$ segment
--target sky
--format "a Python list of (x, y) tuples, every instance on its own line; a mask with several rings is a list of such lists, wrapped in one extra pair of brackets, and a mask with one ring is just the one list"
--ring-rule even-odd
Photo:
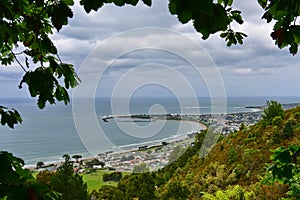
[[(59, 52), (61, 58), (64, 62), (73, 63), (82, 81), (78, 96), (93, 95), (97, 96), (126, 95), (149, 96), (179, 95), (186, 96), (194, 95), (203, 96), (223, 94), (222, 87), (226, 96), (300, 96), (300, 77), (299, 55), (293, 56), (288, 52), (288, 48), (280, 49), (276, 46), (270, 36), (272, 25), (261, 19), (263, 11), (255, 0), (251, 1), (235, 0), (234, 7), (241, 10), (244, 21), (243, 25), (234, 25), (235, 29), (243, 32), (248, 35), (242, 46), (227, 47), (225, 41), (216, 34), (205, 40), (201, 39), (201, 34), (196, 32), (191, 23), (181, 24), (175, 15), (171, 15), (168, 10), (168, 1), (153, 0), (153, 4), (150, 8), (141, 2), (135, 7), (128, 5), (120, 8), (114, 5), (106, 5), (97, 12), (86, 13), (77, 1), (72, 8), (74, 16), (60, 32), (55, 32), (51, 37)], [(18, 85), (24, 73), (17, 65), (9, 67), (0, 66), (0, 91), (6, 97), (29, 97), (28, 92), (25, 87), (19, 91)]]

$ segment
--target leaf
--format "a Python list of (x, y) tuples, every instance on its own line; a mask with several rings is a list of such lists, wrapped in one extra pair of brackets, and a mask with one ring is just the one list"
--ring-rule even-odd
[(68, 17), (71, 18), (73, 17), (73, 13), (72, 11), (64, 2), (60, 1), (59, 3), (53, 6), (52, 5), (52, 9), (50, 9), (49, 13), (48, 13), (51, 18), (51, 21), (53, 25), (57, 30), (58, 32), (62, 27), (62, 26), (67, 24), (68, 22)]
[(300, 153), (300, 146), (294, 145), (290, 145), (288, 148), (290, 152), (291, 150), (292, 154), (293, 155)]
[(291, 32), (294, 38), (294, 42), (298, 44), (300, 43), (300, 26), (298, 25), (292, 25), (290, 28), (290, 32)]
[(104, 5), (103, 1), (97, 0), (80, 0), (80, 5), (83, 5), (86, 12), (88, 13), (92, 10), (96, 11)]
[(286, 164), (291, 162), (292, 160), (289, 150), (288, 150), (283, 147), (280, 147), (275, 150), (272, 150), (273, 154), (271, 156), (271, 160), (276, 161), (274, 162), (278, 162), (282, 164)]
[(241, 34), (238, 33), (238, 31), (236, 34), (235, 32), (235, 36), (239, 44), (243, 44), (243, 36), (242, 38)]
[(52, 42), (48, 37), (44, 37), (41, 41), (40, 39), (40, 45), (43, 53), (44, 52), (46, 54), (48, 53), (57, 54), (57, 50), (53, 43)]
[(152, 0), (142, 0), (144, 4), (145, 4), (150, 7), (152, 4)]
[(179, 21), (183, 24), (184, 24), (191, 20), (192, 18), (192, 13), (190, 11), (186, 10), (182, 12), (178, 15), (178, 17)]
[(29, 57), (25, 56), (25, 64), (28, 69), (29, 67), (29, 65), (28, 58)]
[(66, 5), (70, 5), (70, 6), (74, 5), (74, 1), (72, 0), (62, 0)]
[(115, 5), (120, 6), (124, 6), (125, 5), (125, 1), (123, 0), (115, 0), (113, 1)]
[(171, 14), (174, 15), (177, 13), (177, 5), (174, 0), (170, 0), (169, 3), (168, 7)]
[(268, 11), (264, 13), (262, 17), (262, 19), (266, 19), (268, 24), (270, 22), (271, 22), (273, 18), (273, 15)]
[(291, 44), (291, 45), (289, 49), (289, 51), (292, 55), (296, 55), (298, 51), (298, 44), (295, 43)]
[(227, 37), (228, 33), (226, 32), (224, 32), (220, 34), (220, 37), (225, 38)]
[(232, 6), (233, 2), (233, 0), (227, 0), (227, 6)]
[(261, 7), (265, 9), (267, 5), (268, 0), (258, 0), (258, 4), (259, 3)]
[(135, 6), (136, 6), (139, 0), (127, 0), (127, 3), (132, 5)]
[(239, 14), (242, 12), (235, 10), (233, 11), (231, 11), (231, 16), (237, 23), (242, 24), (243, 24), (244, 21), (243, 20), (241, 15)]

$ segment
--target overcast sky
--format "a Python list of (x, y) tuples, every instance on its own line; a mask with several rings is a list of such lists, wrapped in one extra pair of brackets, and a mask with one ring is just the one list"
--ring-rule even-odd
[[(214, 86), (213, 81), (219, 82), (223, 80), (226, 96), (300, 96), (300, 76), (299, 55), (293, 56), (288, 53), (288, 49), (278, 49), (270, 36), (273, 27), (261, 19), (263, 12), (255, 0), (251, 1), (235, 0), (235, 7), (241, 9), (245, 23), (241, 26), (234, 27), (248, 35), (242, 46), (227, 47), (223, 39), (219, 38), (219, 33), (203, 41), (200, 34), (195, 31), (191, 23), (183, 25), (177, 21), (177, 17), (170, 14), (167, 7), (169, 1), (153, 0), (152, 8), (140, 3), (136, 7), (130, 6), (119, 7), (112, 5), (106, 5), (97, 12), (85, 13), (82, 7), (77, 4), (72, 7), (75, 16), (68, 23), (59, 33), (55, 33), (52, 38), (59, 51), (60, 56), (64, 62), (75, 64), (77, 70), (81, 70), (82, 79), (88, 81), (94, 77), (98, 80), (95, 92), (95, 96), (108, 96), (117, 91), (121, 91), (120, 85), (126, 89), (136, 83), (134, 94), (144, 96), (162, 96), (174, 93), (173, 88), (179, 88), (183, 91), (189, 91), (185, 88), (190, 84), (197, 96), (208, 96)], [(29, 97), (26, 89), (19, 90), (18, 85), (23, 73), (18, 67), (6, 67), (0, 66), (0, 91), (7, 97)], [(202, 75), (197, 74), (191, 63), (196, 57), (204, 71), (206, 67), (217, 68), (213, 73), (214, 79), (207, 77), (209, 73)], [(154, 29), (154, 33), (145, 27), (163, 28), (162, 34), (158, 36), (159, 29)], [(184, 40), (190, 40), (199, 45), (199, 50), (194, 47)], [(134, 34), (128, 35), (126, 31), (133, 30)], [(121, 49), (123, 50), (121, 55), (115, 55)], [(95, 62), (90, 61), (97, 56)], [(187, 92), (181, 95), (189, 95)], [(99, 71), (97, 67), (103, 69)]]

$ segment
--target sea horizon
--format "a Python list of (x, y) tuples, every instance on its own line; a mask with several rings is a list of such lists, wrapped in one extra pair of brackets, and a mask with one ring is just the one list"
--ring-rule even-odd
[[(7, 127), (0, 127), (0, 135), (2, 139), (0, 142), (0, 150), (11, 152), (17, 156), (25, 160), (26, 165), (35, 165), (38, 161), (49, 162), (54, 162), (63, 160), (62, 156), (66, 153), (72, 155), (79, 154), (86, 158), (92, 156), (87, 150), (81, 139), (82, 133), (79, 135), (74, 122), (72, 108), (72, 103), (66, 106), (61, 103), (53, 106), (47, 105), (47, 108), (43, 110), (38, 109), (34, 100), (26, 98), (8, 98), (0, 100), (2, 105), (15, 108), (19, 111), (23, 119), (23, 123), (16, 126), (14, 130)], [(108, 134), (109, 139), (113, 144), (109, 146), (107, 143), (99, 144), (99, 154), (111, 150), (115, 151), (124, 146), (134, 146), (135, 149), (139, 144), (148, 143), (152, 141), (164, 141), (164, 139), (176, 136), (175, 131), (178, 130), (178, 124), (170, 122), (164, 128), (162, 132), (148, 138), (147, 140), (122, 133), (116, 125), (107, 124), (101, 121), (101, 116), (112, 114), (112, 110), (107, 108), (112, 104), (107, 97), (95, 98), (95, 109), (97, 117), (99, 117), (99, 124)], [(131, 99), (129, 103), (129, 110), (131, 114), (147, 114), (152, 106), (158, 104), (165, 108), (164, 112), (173, 114), (180, 113), (181, 109), (176, 98), (162, 97), (135, 97), (135, 99)], [(227, 113), (255, 111), (244, 107), (248, 106), (253, 106), (264, 105), (267, 100), (276, 100), (283, 104), (286, 103), (300, 103), (300, 97), (255, 97), (229, 97), (226, 99), (227, 103), (226, 108)], [(209, 101), (209, 97), (199, 97), (199, 107), (197, 109), (192, 106), (184, 109), (196, 114), (204, 114), (212, 109)], [(186, 133), (179, 134), (179, 137), (189, 132), (195, 131), (199, 127), (190, 127), (187, 125)], [(82, 113), (82, 117), (87, 117), (92, 113)], [(201, 113), (194, 112), (196, 109), (202, 111)]]

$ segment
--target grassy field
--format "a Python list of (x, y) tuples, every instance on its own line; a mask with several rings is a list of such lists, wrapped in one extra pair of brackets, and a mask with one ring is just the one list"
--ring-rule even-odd
[[(90, 191), (91, 193), (94, 189), (97, 190), (102, 186), (105, 185), (110, 185), (115, 186), (119, 183), (111, 181), (104, 182), (103, 179), (103, 174), (106, 173), (113, 173), (110, 171), (104, 171), (98, 170), (98, 171), (87, 174), (81, 173), (79, 174), (83, 177), (83, 181), (86, 183), (87, 183), (89, 193)], [(37, 176), (38, 172), (34, 172), (31, 174), (35, 177)], [(122, 175), (131, 174), (128, 172), (122, 172)]]
[[(106, 173), (112, 173), (107, 171), (102, 171), (101, 170), (88, 174), (83, 174), (85, 173), (79, 174), (83, 176), (83, 181), (87, 183), (89, 193), (90, 192), (94, 190), (94, 189), (97, 190), (102, 186), (105, 185), (109, 185), (116, 186), (117, 184), (117, 182), (110, 181), (104, 182), (103, 181), (103, 174)], [(123, 176), (126, 174), (122, 173)]]

